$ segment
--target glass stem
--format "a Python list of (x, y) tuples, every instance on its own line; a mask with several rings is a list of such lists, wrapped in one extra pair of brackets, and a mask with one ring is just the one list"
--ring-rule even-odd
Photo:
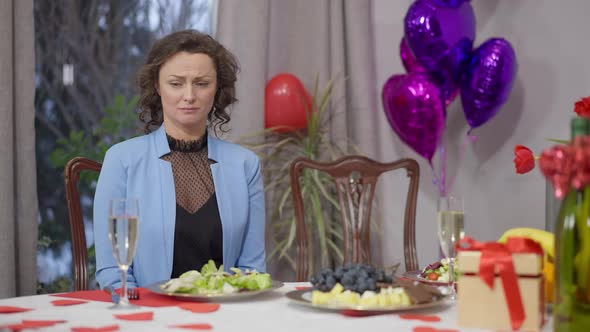
[(449, 258), (448, 267), (449, 278), (450, 288), (451, 286), (450, 292), (452, 299), (455, 299), (456, 297), (455, 285), (454, 266), (454, 260), (451, 258)]
[(121, 281), (122, 279), (121, 289), (120, 304), (125, 305), (129, 304), (129, 302), (127, 294), (127, 268), (121, 268)]

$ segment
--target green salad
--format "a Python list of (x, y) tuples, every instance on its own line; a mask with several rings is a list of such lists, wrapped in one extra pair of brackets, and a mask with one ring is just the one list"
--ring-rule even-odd
[(272, 279), (268, 273), (260, 273), (254, 270), (244, 272), (238, 268), (229, 268), (234, 273), (225, 272), (222, 264), (218, 269), (213, 260), (209, 260), (209, 262), (202, 267), (201, 271), (193, 270), (185, 272), (178, 278), (172, 279), (160, 286), (164, 291), (175, 293), (200, 294), (225, 294), (234, 293), (245, 290), (250, 291), (266, 289), (272, 287)]

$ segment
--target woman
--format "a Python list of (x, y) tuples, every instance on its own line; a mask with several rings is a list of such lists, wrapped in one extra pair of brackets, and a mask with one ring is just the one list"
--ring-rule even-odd
[(131, 139), (115, 145), (107, 151), (96, 189), (94, 204), (94, 227), (97, 267), (96, 278), (102, 288), (109, 286), (120, 287), (120, 275), (108, 235), (109, 199), (125, 197), (138, 198), (140, 208), (138, 245), (133, 263), (128, 272), (129, 286), (143, 286), (178, 276), (188, 270), (200, 269), (209, 259), (213, 259), (218, 266), (223, 263), (226, 270), (232, 267), (265, 271), (265, 219), (264, 198), (259, 159), (254, 153), (239, 146), (213, 137), (208, 129), (216, 132), (231, 119), (225, 109), (235, 101), (235, 85), (238, 65), (234, 56), (210, 36), (194, 31), (187, 30), (171, 34), (155, 42), (139, 75), (141, 120), (145, 125), (146, 135)]

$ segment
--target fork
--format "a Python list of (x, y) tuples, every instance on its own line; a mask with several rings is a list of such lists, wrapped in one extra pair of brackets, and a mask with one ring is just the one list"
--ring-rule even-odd
[[(116, 304), (120, 302), (120, 298), (119, 294), (117, 294), (112, 286), (109, 286), (104, 289), (111, 295), (111, 298), (112, 302)], [(131, 288), (127, 290), (127, 296), (129, 300), (138, 300), (139, 298), (139, 292), (136, 288)]]
[(127, 295), (129, 300), (138, 300), (139, 298), (139, 291), (135, 288), (130, 288), (129, 290), (128, 288)]

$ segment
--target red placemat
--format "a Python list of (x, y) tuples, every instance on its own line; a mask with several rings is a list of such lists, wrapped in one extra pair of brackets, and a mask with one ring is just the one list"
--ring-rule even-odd
[[(158, 307), (169, 306), (174, 306), (185, 303), (187, 301), (178, 300), (174, 298), (154, 293), (148, 289), (139, 287), (137, 289), (139, 293), (139, 300), (130, 300), (131, 303), (140, 306)], [(52, 294), (52, 296), (87, 300), (105, 302), (111, 302), (111, 298), (110, 294), (103, 290), (89, 290), (87, 291), (81, 291), (57, 294)]]

